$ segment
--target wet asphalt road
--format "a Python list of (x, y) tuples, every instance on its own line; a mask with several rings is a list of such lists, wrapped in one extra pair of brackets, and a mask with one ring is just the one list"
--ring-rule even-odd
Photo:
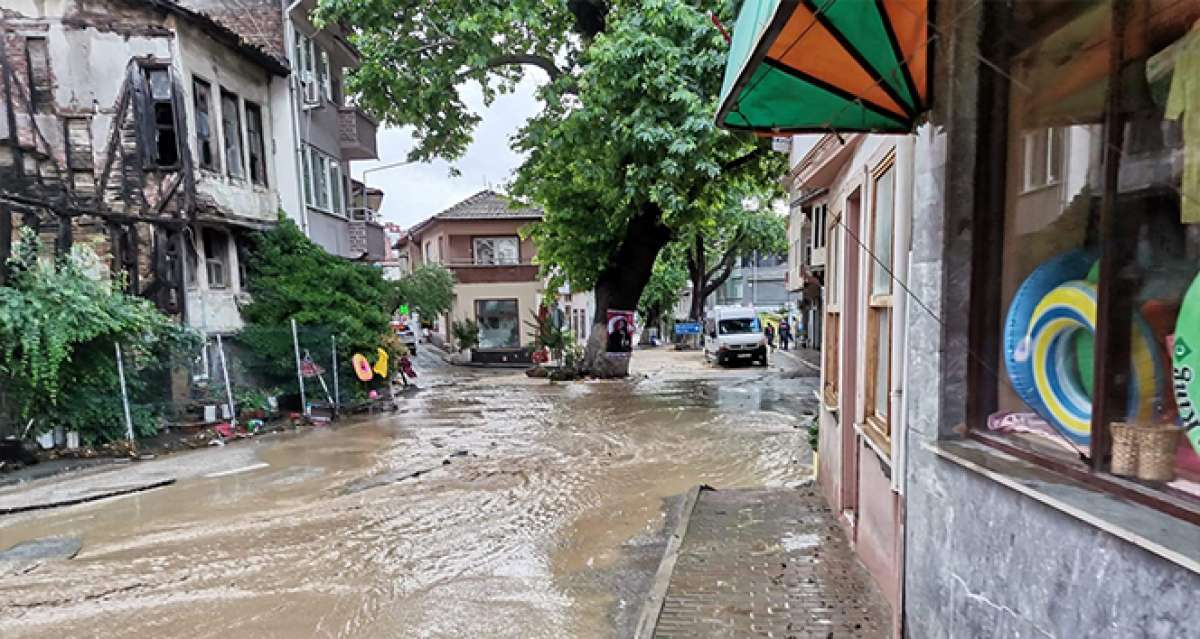
[[(245, 471), (213, 477), (194, 475), (152, 492), (49, 511), (0, 518), (0, 548), (50, 535), (80, 538), (83, 548), (73, 560), (49, 561), (0, 574), (0, 634), (9, 637), (627, 637), (655, 572), (680, 493), (701, 482), (720, 488), (791, 485), (809, 478), (811, 459), (799, 415), (812, 407), (816, 378), (782, 375), (774, 368), (711, 369), (699, 363), (700, 354), (657, 351), (636, 354), (633, 369), (645, 371), (631, 380), (550, 385), (517, 372), (450, 368), (426, 353), (418, 361), (422, 390), (402, 402), (398, 413), (248, 445), (256, 455)], [(177, 456), (192, 467), (236, 448)]]

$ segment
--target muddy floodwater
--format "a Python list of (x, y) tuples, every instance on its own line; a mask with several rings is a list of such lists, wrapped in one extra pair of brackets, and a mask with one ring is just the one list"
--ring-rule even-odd
[(645, 374), (628, 381), (551, 384), (515, 373), (447, 368), (426, 354), (420, 359), (422, 389), (389, 415), (280, 438), (176, 456), (187, 469), (243, 448), (253, 449), (250, 465), (214, 476), (184, 473), (176, 484), (148, 492), (54, 510), (0, 517), (0, 548), (43, 537), (78, 537), (83, 547), (75, 559), (48, 561), (0, 574), (0, 637), (514, 637), (627, 637), (655, 572), (680, 495), (696, 483), (720, 487), (784, 486), (808, 480), (812, 462), (805, 432), (795, 427), (811, 408), (816, 380), (759, 368), (718, 370), (703, 368), (696, 353), (636, 354)]

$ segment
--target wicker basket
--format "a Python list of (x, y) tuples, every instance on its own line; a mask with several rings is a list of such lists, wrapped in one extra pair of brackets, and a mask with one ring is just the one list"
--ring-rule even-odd
[(1141, 439), (1137, 431), (1142, 429), (1134, 425), (1122, 422), (1113, 422), (1111, 426), (1112, 437), (1111, 470), (1113, 474), (1125, 476), (1135, 476), (1138, 470), (1139, 444)]
[(1138, 448), (1137, 477), (1142, 480), (1151, 481), (1169, 481), (1175, 478), (1175, 463), (1179, 437), (1182, 431), (1173, 425), (1155, 425), (1155, 426), (1135, 428), (1139, 439)]

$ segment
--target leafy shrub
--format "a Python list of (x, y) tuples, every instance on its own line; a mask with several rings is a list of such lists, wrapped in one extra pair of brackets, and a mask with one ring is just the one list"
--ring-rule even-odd
[(458, 349), (461, 351), (474, 348), (478, 345), (480, 330), (478, 323), (472, 319), (468, 318), (461, 320), (457, 320), (451, 323), (451, 332)]
[(413, 272), (394, 283), (394, 301), (391, 307), (396, 308), (403, 304), (409, 306), (411, 312), (419, 314), (423, 321), (427, 318), (431, 320), (448, 312), (453, 301), (455, 283), (453, 274), (443, 266), (436, 264), (424, 264), (416, 268)]
[[(282, 217), (278, 226), (258, 236), (253, 259), (248, 266), (248, 288), (253, 301), (241, 309), (246, 326), (237, 338), (260, 361), (255, 369), (261, 380), (280, 387), (286, 392), (298, 392), (295, 374), (295, 355), (289, 323), (293, 318), (313, 343), (330, 344), (331, 337), (337, 338), (342, 379), (353, 379), (350, 354), (362, 353), (372, 359), (377, 348), (382, 347), (393, 357), (399, 356), (387, 340), (394, 291), (391, 283), (383, 279), (381, 270), (365, 264), (352, 262), (330, 254), (307, 238), (291, 220)], [(353, 395), (366, 390), (366, 386), (355, 385), (349, 389)]]
[(13, 274), (9, 286), (0, 288), (0, 383), (7, 389), (20, 421), (34, 420), (33, 435), (59, 425), (79, 432), (83, 441), (90, 444), (124, 437), (125, 427), (114, 345), (121, 344), (135, 431), (138, 435), (154, 435), (169, 385), (161, 382), (199, 342), (195, 335), (158, 311), (150, 301), (123, 293), (117, 284), (92, 275), (99, 271), (96, 255), (87, 247), (75, 246), (69, 255), (53, 261), (40, 261), (41, 243), (33, 232), (25, 228), (10, 267)]

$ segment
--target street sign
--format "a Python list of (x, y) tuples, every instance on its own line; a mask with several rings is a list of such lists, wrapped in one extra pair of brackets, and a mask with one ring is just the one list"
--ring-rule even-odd
[(674, 326), (674, 334), (678, 336), (683, 335), (697, 335), (701, 333), (701, 324), (697, 322), (677, 322)]
[(409, 306), (406, 304), (401, 304), (398, 309), (398, 313), (402, 315), (409, 315)]

